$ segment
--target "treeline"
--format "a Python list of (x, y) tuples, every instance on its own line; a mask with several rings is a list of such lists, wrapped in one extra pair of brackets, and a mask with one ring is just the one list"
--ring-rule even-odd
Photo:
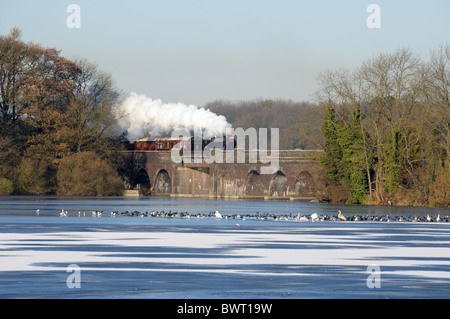
[(320, 159), (325, 167), (327, 174), (327, 198), (334, 202), (345, 202), (351, 204), (375, 203), (380, 204), (450, 206), (450, 46), (445, 46), (433, 52), (429, 61), (423, 61), (409, 50), (400, 50), (391, 54), (382, 54), (366, 62), (354, 71), (341, 70), (325, 72), (319, 76), (320, 89), (318, 95), (322, 103), (327, 109), (322, 129), (325, 140), (326, 155)]
[(111, 137), (119, 135), (116, 126), (118, 100), (120, 95), (110, 76), (98, 70), (97, 66), (83, 60), (74, 61), (61, 57), (59, 50), (21, 41), (20, 30), (15, 28), (6, 36), (0, 36), (0, 194), (111, 195), (121, 193), (122, 181), (117, 172), (117, 168), (121, 165), (121, 158), (116, 154), (117, 145), (111, 141)]
[[(319, 77), (318, 103), (301, 103), (283, 100), (259, 99), (239, 102), (219, 101), (209, 103), (204, 106), (217, 114), (224, 115), (233, 127), (280, 128), (280, 149), (325, 149), (325, 156), (319, 158), (326, 170), (327, 184), (323, 199), (338, 203), (450, 206), (450, 49), (447, 45), (433, 52), (429, 61), (424, 61), (407, 49), (369, 59), (354, 71), (340, 70), (324, 72)], [(59, 50), (21, 41), (19, 29), (14, 28), (7, 36), (0, 36), (0, 194), (112, 195), (121, 193), (125, 183), (133, 187), (139, 179), (134, 162), (118, 152), (120, 145), (117, 140), (121, 132), (116, 122), (123, 115), (118, 113), (121, 95), (110, 75), (100, 71), (96, 65), (83, 60), (70, 60), (61, 56)]]
[(236, 102), (219, 100), (206, 104), (205, 107), (218, 114), (226, 117), (228, 122), (235, 128), (242, 128), (246, 129), (252, 127), (257, 129), (262, 128), (280, 128), (280, 149), (318, 149), (323, 148), (324, 140), (320, 127), (323, 121), (324, 108), (316, 104), (305, 102), (295, 102), (288, 100), (255, 99), (250, 101), (242, 101)]

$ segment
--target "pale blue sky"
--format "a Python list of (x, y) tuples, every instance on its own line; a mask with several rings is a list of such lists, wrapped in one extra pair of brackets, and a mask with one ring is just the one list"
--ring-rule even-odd
[[(166, 101), (200, 105), (216, 99), (240, 100), (260, 97), (290, 99), (297, 101), (311, 100), (317, 88), (316, 78), (319, 73), (328, 69), (357, 67), (365, 60), (383, 52), (392, 52), (399, 48), (408, 47), (426, 59), (430, 51), (450, 42), (450, 0), (319, 0), (315, 1), (217, 0), (112, 1), (108, 0), (0, 0), (0, 34), (5, 35), (15, 25), (23, 31), (23, 39), (62, 50), (62, 55), (70, 58), (79, 57), (97, 63), (101, 69), (112, 74), (119, 88), (126, 92), (133, 91)], [(371, 2), (381, 6), (381, 29), (370, 29), (366, 27), (367, 7)], [(68, 29), (66, 7), (73, 2), (81, 7), (81, 29)]]

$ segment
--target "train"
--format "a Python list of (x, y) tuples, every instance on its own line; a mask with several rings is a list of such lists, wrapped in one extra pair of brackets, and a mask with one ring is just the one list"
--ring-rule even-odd
[(193, 137), (185, 139), (163, 138), (144, 138), (131, 143), (128, 141), (123, 142), (127, 151), (150, 151), (165, 152), (170, 151), (175, 148), (182, 150), (190, 149), (192, 152), (200, 150), (203, 151), (211, 148), (227, 150), (232, 150), (236, 148), (236, 141), (234, 137), (224, 137), (220, 138), (214, 137), (210, 139), (201, 139)]

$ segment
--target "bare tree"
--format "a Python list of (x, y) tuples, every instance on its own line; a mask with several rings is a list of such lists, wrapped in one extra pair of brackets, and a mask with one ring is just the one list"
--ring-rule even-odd
[(444, 148), (448, 159), (450, 155), (450, 46), (442, 46), (439, 50), (432, 52), (431, 60), (427, 66), (424, 77), (424, 82), (426, 86), (426, 92), (425, 97), (430, 115), (430, 123), (438, 134), (439, 134), (444, 144)]
[(114, 130), (117, 123), (117, 114), (119, 99), (120, 95), (110, 75), (99, 71), (96, 65), (83, 60), (81, 61), (75, 61), (79, 71), (75, 79), (75, 87), (72, 98), (66, 111), (66, 121), (69, 129), (68, 132), (71, 136), (70, 140), (74, 152), (86, 151), (86, 147), (91, 147), (101, 140), (113, 136), (119, 136), (118, 132)]

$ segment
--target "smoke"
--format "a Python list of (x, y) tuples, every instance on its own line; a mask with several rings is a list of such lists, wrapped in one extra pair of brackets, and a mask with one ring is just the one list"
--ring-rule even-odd
[(160, 100), (154, 100), (142, 94), (130, 93), (129, 97), (121, 104), (121, 112), (123, 116), (119, 123), (124, 131), (128, 132), (127, 138), (132, 142), (143, 137), (148, 135), (154, 137), (169, 134), (176, 129), (186, 129), (197, 133), (201, 130), (205, 137), (225, 134), (226, 128), (231, 127), (224, 116), (220, 116), (208, 110), (192, 105), (186, 105), (182, 103), (164, 103)]

